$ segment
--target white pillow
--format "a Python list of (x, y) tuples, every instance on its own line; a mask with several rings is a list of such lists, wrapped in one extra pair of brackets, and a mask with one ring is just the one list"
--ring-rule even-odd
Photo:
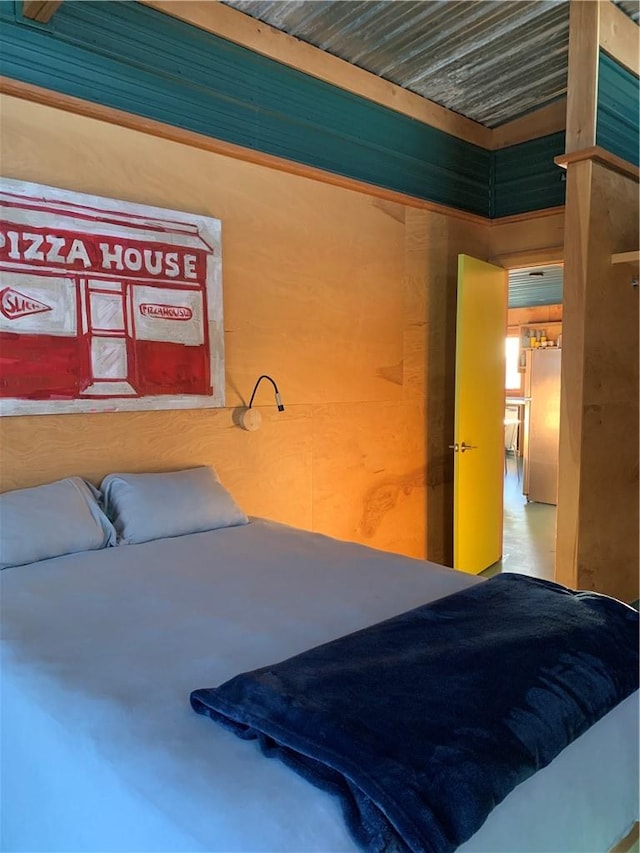
[(103, 548), (116, 543), (115, 530), (99, 505), (99, 492), (79, 477), (73, 477), (37, 487), (11, 491), (0, 495), (0, 569), (22, 565), (66, 554)]
[(110, 474), (103, 481), (101, 487), (104, 497), (106, 513), (112, 521), (118, 534), (118, 542), (122, 544), (135, 544), (166, 537), (171, 537), (248, 523), (248, 518), (219, 481), (213, 470), (207, 466), (169, 473), (133, 474)]

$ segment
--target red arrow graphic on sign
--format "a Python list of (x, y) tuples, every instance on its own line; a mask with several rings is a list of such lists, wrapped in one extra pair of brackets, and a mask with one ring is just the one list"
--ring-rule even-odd
[(52, 307), (43, 303), (36, 299), (19, 292), (11, 288), (5, 288), (0, 293), (0, 311), (7, 319), (12, 320), (29, 315), (51, 311)]

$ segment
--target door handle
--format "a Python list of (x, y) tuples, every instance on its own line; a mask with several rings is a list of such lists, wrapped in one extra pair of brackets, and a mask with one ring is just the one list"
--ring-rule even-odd
[(460, 445), (460, 452), (463, 453), (468, 450), (477, 449), (477, 446), (467, 444), (463, 441)]
[(459, 451), (459, 447), (458, 443), (453, 444), (448, 446), (450, 450), (451, 449), (455, 451), (453, 452), (457, 452)]

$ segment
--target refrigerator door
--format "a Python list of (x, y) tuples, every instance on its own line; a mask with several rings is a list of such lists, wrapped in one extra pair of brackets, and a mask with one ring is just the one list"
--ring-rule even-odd
[(560, 378), (561, 350), (556, 348), (533, 349), (529, 353), (527, 385), (530, 399), (528, 410), (525, 453), (525, 469), (526, 473), (523, 484), (523, 490), (530, 501), (557, 504), (560, 401)]

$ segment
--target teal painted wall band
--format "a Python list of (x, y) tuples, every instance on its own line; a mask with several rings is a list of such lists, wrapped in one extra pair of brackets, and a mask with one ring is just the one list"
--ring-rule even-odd
[(601, 50), (599, 56), (598, 98), (597, 107), (596, 140), (597, 145), (631, 163), (640, 166), (640, 145), (639, 122), (640, 87), (638, 77)]
[[(536, 148), (509, 156), (513, 147), (494, 153), (353, 94), (135, 2), (89, 2), (85, 0), (63, 3), (47, 26), (22, 18), (19, 0), (0, 0), (0, 70), (5, 76), (354, 179), (428, 201), (485, 216), (527, 212), (563, 203), (564, 197), (552, 179), (554, 149)], [(519, 180), (515, 178), (516, 158), (523, 170)], [(535, 166), (529, 155), (535, 151)]]
[(495, 218), (564, 205), (565, 201), (565, 172), (553, 163), (555, 157), (565, 152), (565, 133), (562, 131), (536, 139), (527, 141), (492, 152), (492, 164), (493, 184), (491, 217)]
[(489, 211), (488, 177), (490, 162), (489, 152), (411, 118), (357, 96), (139, 4), (77, 1), (63, 4), (47, 27), (26, 24), (10, 1), (0, 5), (0, 67), (6, 76), (95, 102), (413, 196), (487, 216)]

